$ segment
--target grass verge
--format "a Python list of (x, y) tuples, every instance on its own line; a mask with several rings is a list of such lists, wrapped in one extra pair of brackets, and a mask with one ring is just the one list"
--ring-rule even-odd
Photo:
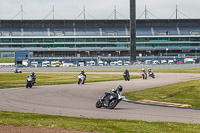
[(14, 63), (14, 61), (15, 63), (14, 58), (0, 58), (0, 63)]
[(149, 133), (156, 133), (160, 132), (165, 133), (178, 133), (199, 132), (200, 130), (200, 124), (186, 124), (182, 123), (166, 122), (148, 122), (132, 120), (121, 120), (105, 119), (107, 120), (101, 119), (95, 119), (81, 118), (62, 116), (58, 116), (39, 114), (22, 113), (8, 112), (0, 112), (0, 124), (8, 125), (21, 126), (29, 126), (50, 127), (61, 127), (67, 129), (71, 129), (91, 132), (96, 131), (108, 133), (131, 133), (135, 132), (142, 133), (142, 132)]
[(170, 85), (148, 89), (143, 90), (134, 92), (124, 93), (124, 94), (126, 97), (127, 98), (134, 101), (145, 100), (150, 100), (163, 102), (178, 103), (183, 104), (187, 104), (192, 105), (193, 108), (200, 108), (200, 80), (193, 80), (195, 81), (182, 82)]
[[(77, 83), (78, 78), (78, 74), (57, 73), (37, 73), (37, 78), (36, 82), (38, 83), (34, 84), (38, 86), (43, 85), (48, 85), (65, 84), (70, 84)], [(18, 74), (12, 73), (0, 73), (0, 89), (7, 88), (20, 87), (25, 86), (26, 83), (26, 79), (29, 74), (25, 73), (16, 73)], [(87, 78), (86, 83), (91, 82), (95, 82), (110, 81), (123, 80), (123, 76), (121, 75), (111, 75), (93, 74), (87, 74)], [(131, 79), (142, 78), (139, 76), (131, 76)]]

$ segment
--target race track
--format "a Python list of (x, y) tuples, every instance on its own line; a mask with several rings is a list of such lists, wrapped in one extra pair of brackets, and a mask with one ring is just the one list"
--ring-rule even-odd
[[(175, 83), (182, 81), (187, 81), (191, 80), (200, 79), (200, 75), (196, 74), (156, 74), (156, 79), (150, 79), (146, 80), (138, 79), (131, 80), (130, 82), (120, 81), (103, 82), (93, 83), (87, 83), (84, 85), (70, 84), (64, 85), (42, 86), (35, 86), (31, 89), (21, 88), (10, 89), (6, 89), (0, 90), (0, 110), (5, 111), (24, 112), (35, 113), (48, 114), (70, 116), (80, 117), (95, 118), (104, 118), (136, 120), (153, 121), (170, 121), (174, 122), (195, 123), (200, 123), (200, 110), (168, 107), (155, 106), (149, 105), (137, 104), (124, 102), (120, 102), (118, 106), (113, 110), (103, 109), (97, 109), (95, 106), (96, 101), (100, 95), (104, 95), (104, 92), (121, 85), (124, 87), (124, 92), (134, 91), (149, 88)], [(118, 74), (117, 72), (112, 74)]]

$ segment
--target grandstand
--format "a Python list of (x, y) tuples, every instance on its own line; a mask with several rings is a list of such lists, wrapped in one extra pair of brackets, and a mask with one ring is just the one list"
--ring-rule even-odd
[[(28, 50), (33, 57), (78, 57), (76, 56), (85, 57), (95, 57), (99, 56), (106, 57), (119, 57), (130, 56), (130, 24), (129, 20), (119, 20), (114, 20), (0, 20), (0, 57), (13, 57), (15, 51), (24, 50)], [(137, 20), (137, 28), (136, 32), (137, 36), (137, 55), (148, 56), (171, 56), (186, 55), (195, 56), (195, 54), (199, 54), (198, 50), (200, 49), (200, 19), (144, 19), (142, 20)]]

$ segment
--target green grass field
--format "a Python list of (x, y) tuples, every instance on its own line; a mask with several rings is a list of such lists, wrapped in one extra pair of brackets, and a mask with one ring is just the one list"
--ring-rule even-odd
[[(78, 72), (77, 74), (73, 74), (61, 73), (57, 72), (59, 73), (37, 73), (37, 78), (36, 82), (38, 83), (34, 84), (38, 86), (43, 85), (48, 85), (65, 84), (72, 84), (77, 83), (78, 77)], [(26, 78), (28, 77), (29, 73), (16, 73), (18, 74), (12, 73), (0, 73), (0, 89), (4, 88), (8, 88), (19, 87), (25, 86), (26, 82)], [(87, 78), (86, 82), (95, 82), (110, 81), (123, 80), (123, 76), (121, 75), (113, 75), (91, 74), (87, 74)], [(131, 79), (140, 78), (142, 78), (139, 76), (131, 76)]]
[[(38, 114), (23, 113), (7, 112), (0, 112), (0, 124), (6, 125), (23, 126), (28, 126), (51, 127), (61, 127), (67, 129), (72, 129), (76, 130), (93, 132), (94, 131), (109, 133), (172, 133), (198, 133), (200, 130), (200, 124), (191, 124), (168, 122), (150, 122), (131, 120), (95, 119), (81, 118), (62, 116), (58, 116)], [(127, 93), (124, 94), (128, 99), (137, 101), (138, 100), (150, 100), (168, 102), (185, 104), (189, 104), (196, 108), (200, 108), (200, 80), (194, 80), (196, 81), (181, 82), (176, 84), (153, 88), (135, 92)], [(77, 78), (78, 74), (56, 73), (37, 73), (37, 85), (45, 85), (64, 84), (77, 83)], [(24, 86), (26, 82), (26, 78), (28, 75), (28, 73), (17, 74), (11, 73), (0, 73), (0, 88), (7, 88), (19, 86)], [(96, 74), (87, 74), (87, 82), (98, 82), (102, 81), (123, 80), (122, 75), (108, 75)], [(175, 72), (182, 73), (187, 72), (194, 73), (198, 70), (200, 74), (200, 69), (193, 70), (191, 69), (184, 70), (167, 70), (164, 72)], [(133, 76), (130, 78), (140, 78), (140, 76)], [(122, 72), (121, 70), (117, 72)]]
[(14, 61), (15, 63), (14, 58), (0, 58), (0, 63), (14, 63)]
[(50, 115), (36, 114), (24, 113), (4, 112), (0, 112), (0, 124), (8, 125), (21, 126), (29, 126), (50, 127), (62, 127), (66, 129), (73, 129), (83, 131), (87, 131), (91, 132), (95, 131), (109, 133), (181, 133), (198, 133), (200, 130), (200, 124), (186, 124), (182, 123), (164, 122), (148, 122), (131, 120), (127, 120), (99, 119), (77, 118), (76, 117), (56, 116)]
[(187, 104), (192, 105), (193, 108), (200, 108), (200, 80), (193, 80), (195, 81), (182, 82), (170, 85), (148, 89), (139, 91), (127, 93), (124, 94), (126, 97), (127, 98), (134, 101), (145, 100), (150, 100), (157, 101), (174, 103)]

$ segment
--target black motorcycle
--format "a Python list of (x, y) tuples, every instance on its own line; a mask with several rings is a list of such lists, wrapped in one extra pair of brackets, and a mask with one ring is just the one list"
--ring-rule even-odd
[(154, 72), (149, 72), (149, 77), (155, 78), (155, 76)]
[(124, 73), (123, 76), (125, 80), (126, 81), (130, 81), (130, 75), (129, 75), (126, 73)]
[(14, 69), (14, 73), (22, 73), (22, 71), (18, 69)]
[(105, 94), (105, 96), (103, 96), (99, 97), (99, 99), (96, 103), (96, 108), (99, 108), (104, 107), (110, 109), (114, 109), (122, 99), (126, 98), (120, 94), (122, 93), (120, 92), (115, 89), (112, 90), (112, 91), (108, 93), (107, 91)]

